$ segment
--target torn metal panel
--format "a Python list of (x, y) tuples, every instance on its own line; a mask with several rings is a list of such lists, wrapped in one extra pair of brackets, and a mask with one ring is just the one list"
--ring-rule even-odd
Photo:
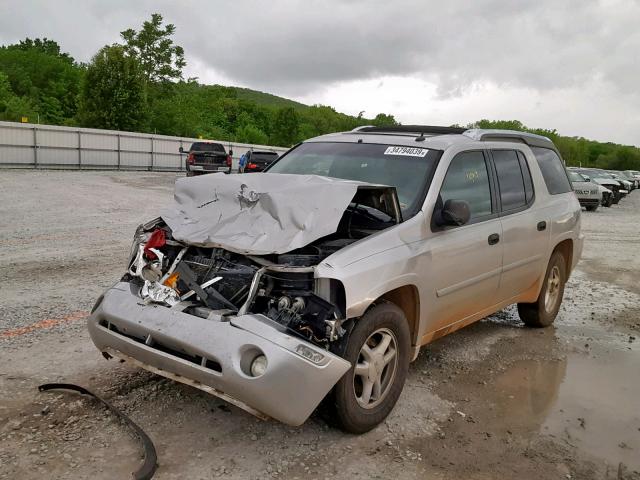
[(371, 186), (363, 183), (311, 175), (296, 175), (263, 173), (248, 175), (218, 173), (197, 177), (180, 179), (176, 182), (174, 207), (164, 212), (162, 217), (170, 228), (174, 239), (192, 245), (207, 247), (220, 247), (233, 252), (260, 255), (287, 252), (304, 246), (336, 231), (341, 218), (360, 186)]

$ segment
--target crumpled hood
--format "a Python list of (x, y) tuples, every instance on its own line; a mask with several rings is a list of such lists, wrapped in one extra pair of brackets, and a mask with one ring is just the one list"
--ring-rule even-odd
[(337, 230), (340, 219), (360, 186), (370, 184), (312, 175), (273, 174), (267, 173), (234, 174), (215, 173), (194, 177), (177, 179), (175, 187), (175, 205), (163, 212), (162, 218), (172, 230), (173, 238), (184, 243), (205, 247), (218, 247), (238, 253), (260, 255), (287, 252), (306, 245)]
[(602, 185), (609, 185), (620, 186), (620, 184), (617, 180), (605, 178), (596, 177), (591, 179), (593, 180), (591, 181)]

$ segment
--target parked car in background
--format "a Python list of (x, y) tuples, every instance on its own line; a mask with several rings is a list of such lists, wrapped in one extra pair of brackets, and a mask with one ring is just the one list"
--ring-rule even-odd
[(635, 182), (628, 179), (618, 171), (608, 170), (606, 172), (608, 173), (615, 179), (622, 183), (624, 191), (626, 189), (626, 193), (630, 193), (635, 187)]
[(626, 195), (627, 191), (623, 186), (622, 182), (615, 179), (611, 174), (599, 169), (593, 169), (573, 167), (569, 167), (567, 171), (575, 171), (581, 174), (590, 181), (597, 183), (612, 191), (613, 193), (613, 204), (617, 204), (624, 195)]
[(349, 432), (364, 433), (385, 420), (401, 394), (411, 361), (417, 358), (420, 347), (516, 303), (520, 318), (528, 327), (550, 327), (562, 304), (564, 286), (581, 255), (584, 237), (581, 233), (581, 209), (556, 146), (548, 138), (523, 132), (422, 126), (370, 127), (313, 138), (291, 149), (264, 172), (251, 175), (208, 175), (194, 179), (177, 179), (174, 207), (136, 230), (126, 274), (97, 300), (87, 324), (92, 340), (106, 358), (115, 357), (221, 397), (257, 415), (271, 417), (291, 425), (301, 425), (325, 397), (336, 423)]
[(627, 170), (626, 172), (628, 173), (636, 179), (638, 183), (638, 187), (640, 187), (640, 171)]
[(640, 187), (640, 178), (636, 178), (636, 177), (631, 171), (627, 170), (628, 171), (615, 171), (616, 175), (617, 174), (624, 179), (630, 182), (631, 184), (631, 190), (634, 190)]
[(595, 183), (586, 180), (586, 178), (574, 171), (568, 171), (569, 178), (575, 193), (581, 206), (585, 207), (589, 211), (595, 211), (603, 201), (603, 196), (600, 188), (604, 188)]
[[(230, 173), (232, 165), (232, 152), (227, 153), (223, 145), (219, 143), (207, 142), (194, 142), (189, 149), (185, 164), (187, 176), (191, 176), (209, 173), (218, 172)], [(184, 149), (180, 146), (179, 153), (185, 153)]]
[(247, 155), (244, 173), (261, 172), (267, 168), (272, 163), (279, 158), (278, 153), (271, 151), (260, 151), (251, 149), (244, 154)]

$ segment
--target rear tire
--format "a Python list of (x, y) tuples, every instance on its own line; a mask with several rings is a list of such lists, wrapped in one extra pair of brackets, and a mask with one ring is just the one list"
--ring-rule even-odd
[(533, 303), (518, 303), (518, 312), (521, 319), (527, 326), (537, 328), (549, 327), (554, 321), (561, 305), (567, 276), (566, 271), (566, 260), (561, 252), (555, 251), (552, 255), (549, 262), (543, 283), (538, 299)]
[(407, 321), (401, 309), (392, 303), (381, 303), (371, 308), (356, 323), (349, 338), (344, 357), (353, 365), (334, 387), (332, 408), (339, 427), (347, 432), (360, 434), (371, 430), (385, 419), (396, 404), (404, 385), (410, 360), (410, 334)]

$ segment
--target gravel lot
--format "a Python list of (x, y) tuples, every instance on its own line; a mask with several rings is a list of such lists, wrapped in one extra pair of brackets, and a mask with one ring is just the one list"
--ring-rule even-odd
[(582, 214), (586, 239), (584, 256), (566, 289), (564, 305), (554, 327), (540, 331), (524, 328), (511, 308), (427, 346), (411, 366), (406, 387), (396, 408), (386, 422), (365, 436), (346, 435), (328, 425), (321, 409), (300, 429), (262, 421), (203, 392), (103, 358), (91, 343), (83, 322), (97, 295), (121, 276), (135, 225), (152, 218), (171, 201), (176, 174), (117, 172), (1, 171), (0, 184), (0, 478), (128, 478), (141, 459), (139, 443), (103, 407), (70, 393), (38, 393), (37, 384), (55, 381), (75, 382), (104, 395), (141, 425), (153, 439), (158, 450), (159, 468), (154, 479), (261, 478), (532, 479), (640, 479), (640, 255), (640, 193), (634, 192), (615, 207)]

